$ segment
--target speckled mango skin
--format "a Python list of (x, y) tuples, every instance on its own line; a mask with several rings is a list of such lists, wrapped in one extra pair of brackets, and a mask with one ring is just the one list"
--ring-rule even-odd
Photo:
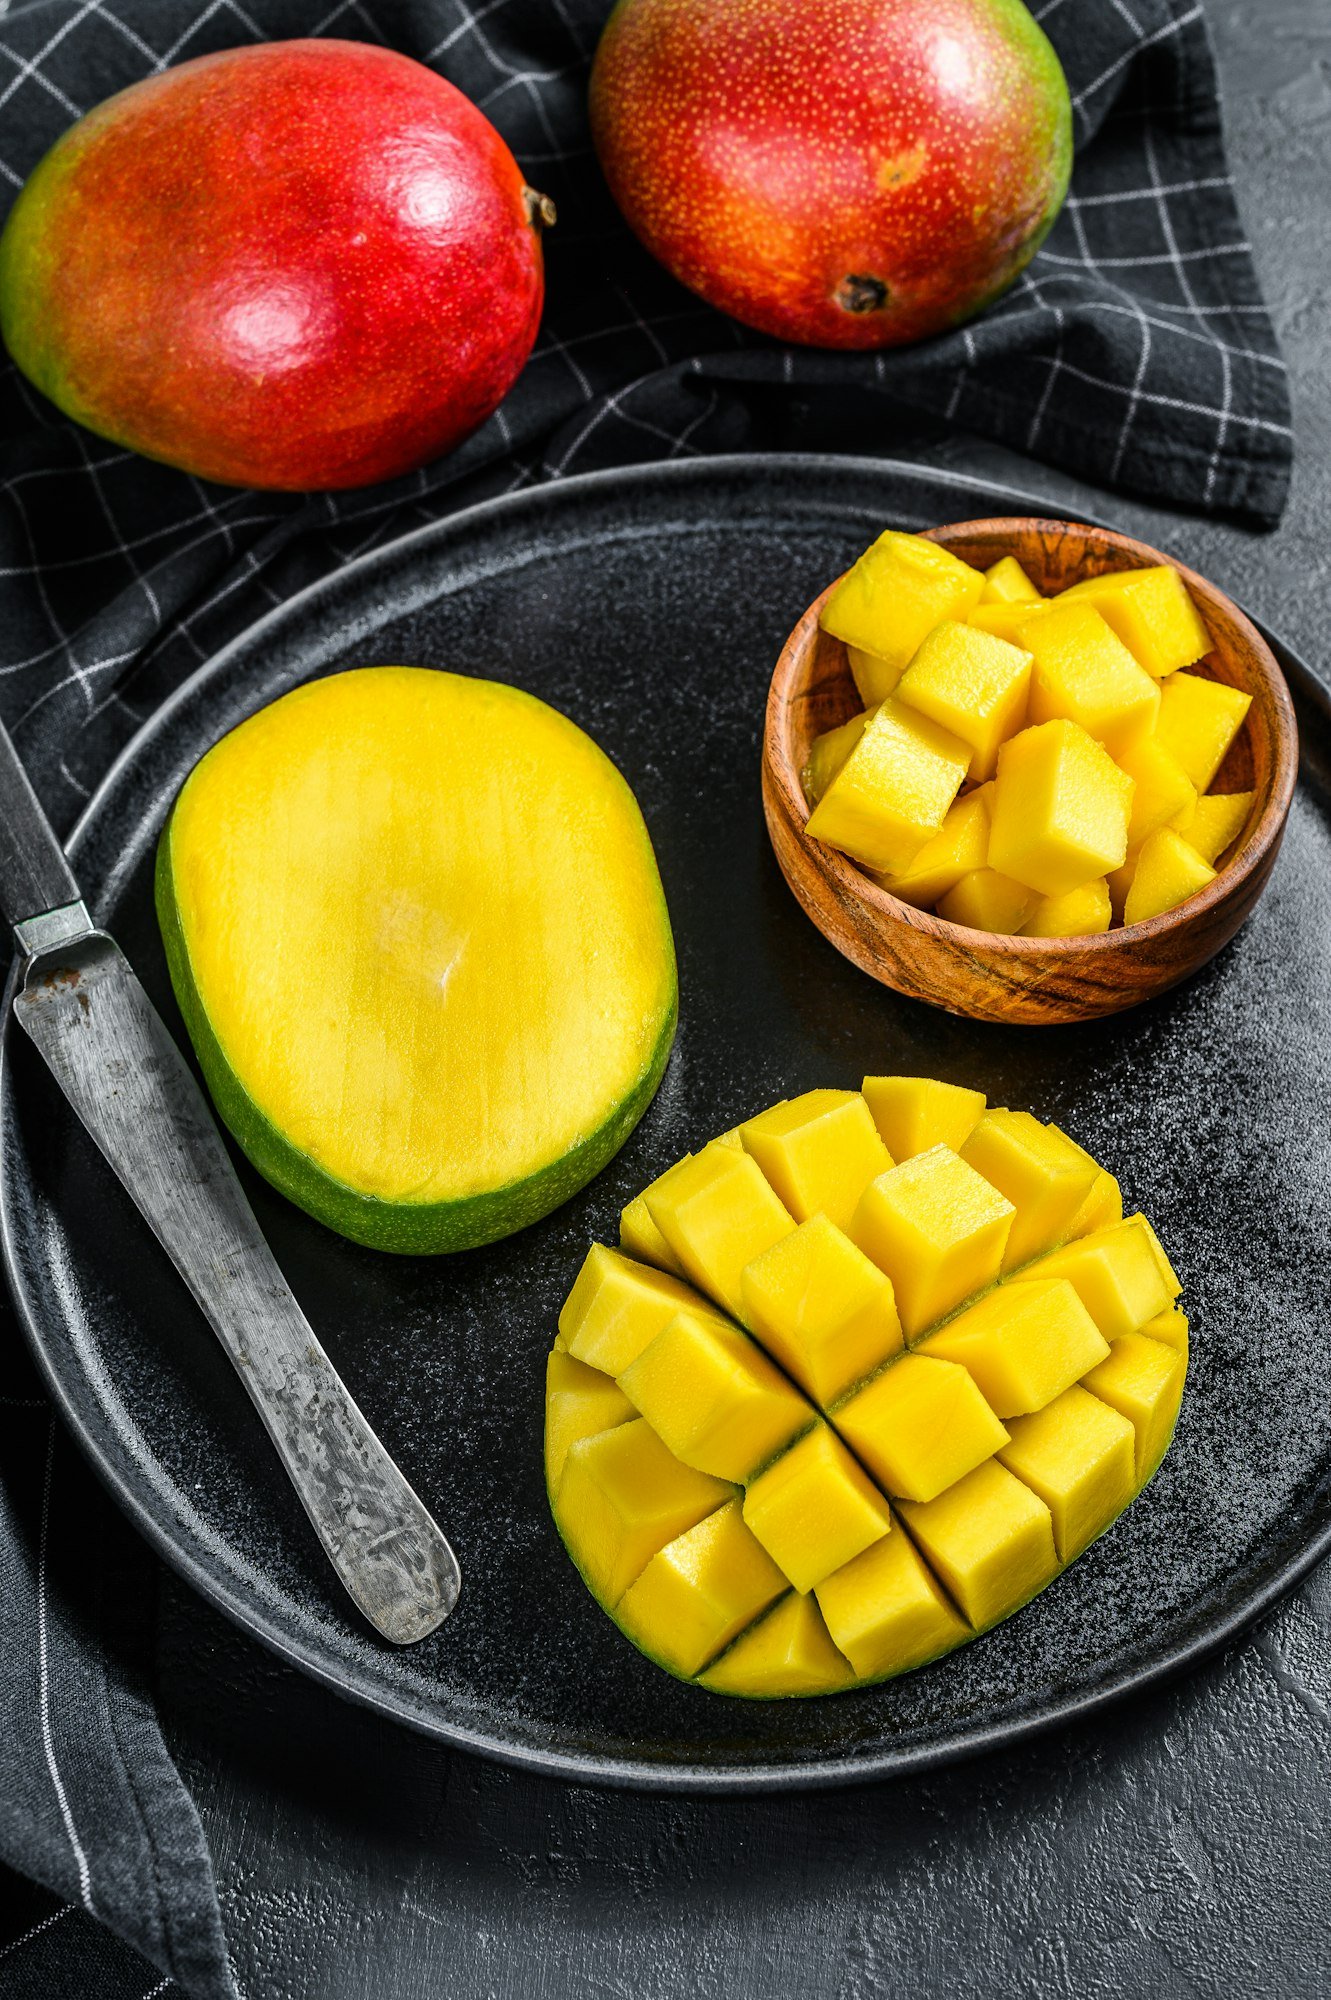
[(294, 490), (354, 487), (411, 470), (449, 449), (493, 412), (524, 364), (535, 337), (544, 293), (540, 239), (521, 172), (501, 137), (466, 97), (421, 65), (380, 47), (328, 40), (251, 46), (189, 61), (113, 96), (64, 134), (27, 180), (0, 239), (0, 333), (21, 370), (67, 414), (102, 436), (203, 477), (228, 484)]
[(834, 348), (876, 348), (914, 341), (972, 317), (1007, 287), (1032, 258), (1062, 205), (1071, 167), (1071, 107), (1054, 49), (1018, 0), (619, 0), (598, 48), (590, 90), (594, 139), (611, 190), (633, 229), (656, 258), (709, 302), (754, 328), (786, 340)]

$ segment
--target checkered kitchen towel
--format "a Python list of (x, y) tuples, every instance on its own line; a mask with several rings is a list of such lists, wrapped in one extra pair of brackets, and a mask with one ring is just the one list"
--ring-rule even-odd
[[(1034, 9), (1060, 52), (1073, 92), (1077, 157), (1071, 197), (1047, 245), (1018, 286), (978, 324), (910, 351), (869, 357), (788, 349), (727, 322), (657, 269), (615, 216), (591, 156), (584, 109), (588, 66), (608, 0), (9, 0), (0, 0), (0, 208), (67, 123), (116, 89), (170, 63), (242, 42), (308, 33), (383, 41), (436, 66), (486, 110), (561, 216), (548, 245), (549, 302), (534, 357), (501, 411), (454, 456), (394, 485), (329, 499), (227, 491), (138, 460), (65, 422), (8, 367), (0, 376), (0, 705), (56, 822), (67, 826), (117, 747), (187, 673), (257, 614), (321, 572), (468, 500), (573, 471), (645, 458), (782, 445), (850, 431), (865, 450), (889, 450), (929, 418), (969, 429), (1099, 482), (1269, 525), (1285, 504), (1291, 452), (1285, 377), (1242, 233), (1222, 148), (1213, 61), (1196, 0), (1037, 0)], [(39, 1960), (66, 1992), (229, 1991), (204, 1839), (157, 1731), (140, 1658), (154, 1563), (91, 1490), (5, 1326), (0, 1329), (0, 1856), (38, 1882), (27, 1938), (0, 1936), (0, 1994), (35, 1992)], [(135, 1943), (159, 1970), (111, 1968), (91, 1917)]]

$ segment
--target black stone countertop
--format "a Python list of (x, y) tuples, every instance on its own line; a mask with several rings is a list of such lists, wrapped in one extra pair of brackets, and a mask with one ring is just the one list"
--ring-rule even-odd
[[(663, 1801), (577, 1789), (500, 1770), (425, 1742), (333, 1699), (239, 1636), (181, 1585), (167, 1581), (162, 1634), (168, 1732), (213, 1842), (227, 1932), (245, 2000), (539, 2000), (551, 1994), (643, 2000), (862, 2000), (891, 1992), (931, 2000), (1088, 2000), (1250, 1995), (1319, 2000), (1331, 1989), (1331, 1570), (1322, 1569), (1253, 1634), (1182, 1683), (1018, 1751), (893, 1787), (752, 1801)], [(1170, 547), (1282, 630), (1316, 664), (1328, 663), (1331, 493), (1331, 9), (1325, 0), (1209, 0), (1240, 199), (1293, 376), (1298, 459), (1293, 499), (1283, 528), (1266, 538), (1117, 501), (1048, 474), (1034, 475), (1053, 512), (1101, 511), (1127, 531)], [(951, 441), (928, 455), (1032, 482), (1032, 473), (1000, 452)]]

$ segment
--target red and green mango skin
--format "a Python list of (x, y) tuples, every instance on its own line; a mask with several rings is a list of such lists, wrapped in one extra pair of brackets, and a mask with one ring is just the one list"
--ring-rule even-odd
[(1071, 108), (1064, 74), (1050, 43), (1018, 0), (618, 0), (597, 52), (590, 93), (594, 139), (612, 194), (646, 247), (682, 281), (730, 316), (780, 339), (834, 348), (872, 348), (906, 343), (965, 321), (1004, 291), (1034, 255), (1065, 197), (1071, 163)]
[(463, 95), (417, 62), (370, 44), (309, 40), (247, 47), (190, 61), (131, 87), (90, 112), (58, 141), (26, 182), (0, 239), (0, 331), (19, 368), (66, 413), (100, 435), (215, 482), (293, 490), (353, 487), (409, 471), (449, 449), (493, 412), (525, 363), (539, 325), (544, 279), (535, 201), (502, 137)]

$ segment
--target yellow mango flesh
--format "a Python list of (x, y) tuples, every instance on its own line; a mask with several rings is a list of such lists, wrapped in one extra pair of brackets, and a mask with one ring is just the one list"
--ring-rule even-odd
[(861, 556), (829, 596), (819, 619), (824, 630), (900, 671), (935, 625), (944, 619), (962, 617), (979, 602), (985, 577), (934, 543), (907, 533), (887, 531)]
[(1039, 899), (1036, 890), (990, 867), (976, 869), (965, 875), (938, 901), (937, 912), (949, 922), (1002, 935), (1014, 935), (1021, 931)]
[(815, 806), (858, 743), (873, 712), (871, 707), (834, 729), (822, 733), (815, 739), (802, 774), (802, 784), (810, 807)]
[(848, 1223), (866, 1186), (894, 1164), (860, 1092), (817, 1090), (777, 1106), (740, 1127), (741, 1141), (797, 1224), (821, 1213), (843, 1229)]
[(957, 799), (950, 807), (937, 834), (931, 837), (902, 872), (880, 874), (878, 879), (889, 892), (916, 907), (929, 908), (949, 893), (963, 876), (986, 865), (990, 828), (989, 799), (992, 787), (988, 785)]
[(1123, 903), (1124, 926), (1145, 922), (1176, 907), (1216, 879), (1216, 872), (1184, 838), (1170, 827), (1160, 827), (1144, 841)]
[(1044, 896), (1066, 894), (1120, 866), (1125, 856), (1133, 785), (1101, 745), (1075, 723), (1057, 719), (1028, 728), (1002, 746), (991, 812), (989, 866)]
[(1039, 898), (1021, 926), (1023, 936), (1055, 938), (1104, 934), (1110, 927), (1113, 914), (1111, 896), (1107, 880), (1098, 878), (1077, 889), (1058, 896)]
[(995, 602), (1012, 603), (1035, 603), (1040, 601), (1040, 594), (1016, 558), (1006, 555), (985, 571), (980, 601), (982, 605)]
[(1180, 815), (1172, 824), (1208, 864), (1215, 865), (1221, 856), (1235, 841), (1245, 825), (1251, 812), (1255, 796), (1252, 791), (1234, 794), (1209, 794), (1197, 798), (1191, 811)]
[(936, 625), (915, 654), (898, 685), (895, 698), (951, 732), (971, 749), (970, 778), (982, 782), (993, 775), (1001, 743), (1024, 724), (1032, 664), (1032, 655), (1002, 639), (955, 621)]
[(855, 747), (812, 813), (805, 829), (811, 838), (824, 840), (873, 869), (901, 871), (940, 827), (968, 771), (970, 748), (936, 724), (895, 700), (884, 700), (875, 711)]
[(1225, 684), (1180, 671), (1163, 684), (1156, 734), (1159, 745), (1175, 759), (1200, 795), (1207, 792), (1251, 706), (1251, 696)]
[(1119, 766), (1134, 782), (1127, 831), (1128, 849), (1136, 848), (1158, 827), (1173, 823), (1181, 816), (1190, 816), (1195, 809), (1197, 798), (1196, 789), (1180, 765), (1153, 736), (1121, 752), (1118, 759)]
[[(546, 1468), (554, 1518), (594, 1595), (640, 1649), (669, 1670), (717, 1693), (767, 1698), (825, 1693), (911, 1670), (1014, 1611), (1115, 1519), (1152, 1474), (1174, 1430), (1189, 1349), (1177, 1275), (1145, 1216), (1122, 1217), (1117, 1181), (1066, 1135), (1021, 1113), (985, 1109), (981, 1094), (919, 1078), (875, 1078), (860, 1093), (812, 1092), (747, 1121), (657, 1179), (649, 1192), (691, 1254), (730, 1269), (764, 1213), (771, 1238), (738, 1272), (747, 1333), (691, 1286), (598, 1246), (577, 1277), (547, 1369)], [(758, 1156), (796, 1204), (843, 1195), (824, 1139), (839, 1132), (862, 1177), (866, 1119), (890, 1154), (889, 1132), (904, 1156), (867, 1186), (854, 1214), (859, 1244), (820, 1207), (795, 1226)], [(1066, 1234), (1059, 1247), (1002, 1268), (1017, 1229), (1028, 1247)], [(808, 1159), (785, 1142), (811, 1132), (819, 1139)], [(571, 1351), (575, 1344), (602, 1357), (596, 1368)], [(773, 1206), (755, 1198), (756, 1174)]]
[(734, 1317), (743, 1317), (741, 1278), (744, 1267), (795, 1227), (794, 1222), (753, 1160), (743, 1152), (714, 1142), (648, 1191), (647, 1199), (650, 1216), (689, 1278)]
[(847, 645), (847, 658), (858, 693), (869, 709), (893, 693), (906, 664), (905, 659), (893, 660), (884, 659), (864, 649), (851, 645)]
[(967, 614), (966, 622), (975, 628), (1015, 645), (1023, 645), (1021, 635), (1031, 617), (1052, 607), (1047, 600), (1037, 603), (1025, 600), (999, 601), (983, 601)]
[(1155, 566), (1083, 579), (1061, 593), (1057, 602), (1079, 601), (1093, 605), (1145, 671), (1158, 680), (1200, 659), (1211, 648), (1209, 634), (1180, 575), (1169, 566)]
[[(328, 1193), (327, 1214), (299, 1181), (279, 1184), (336, 1227), (389, 1247), (447, 1248), (502, 1233), (552, 1206), (536, 1199), (537, 1177), (564, 1166), (571, 1177), (554, 1200), (582, 1185), (570, 1160), (650, 1083), (673, 1022), (675, 974), (662, 893), (646, 831), (627, 785), (600, 749), (570, 721), (529, 694), (488, 681), (404, 666), (339, 673), (293, 690), (234, 729), (205, 756), (181, 790), (165, 838), (160, 876), (179, 931), (172, 977), (187, 981), (218, 1056), (200, 1048), (224, 1117), (233, 1091), (250, 1107), (236, 1129), (265, 1120), (269, 1141), (301, 1162), (306, 1180)], [(396, 1208), (422, 1219), (420, 1239), (390, 1241)], [(513, 1217), (502, 1215), (504, 1190), (513, 1190)]]
[(1069, 600), (1066, 592), (1053, 607), (1040, 609), (1021, 630), (1021, 642), (1034, 656), (1029, 712), (1032, 724), (1061, 719), (1074, 722), (1113, 753), (1150, 734), (1161, 711), (1161, 688), (1139, 665), (1092, 604)]

